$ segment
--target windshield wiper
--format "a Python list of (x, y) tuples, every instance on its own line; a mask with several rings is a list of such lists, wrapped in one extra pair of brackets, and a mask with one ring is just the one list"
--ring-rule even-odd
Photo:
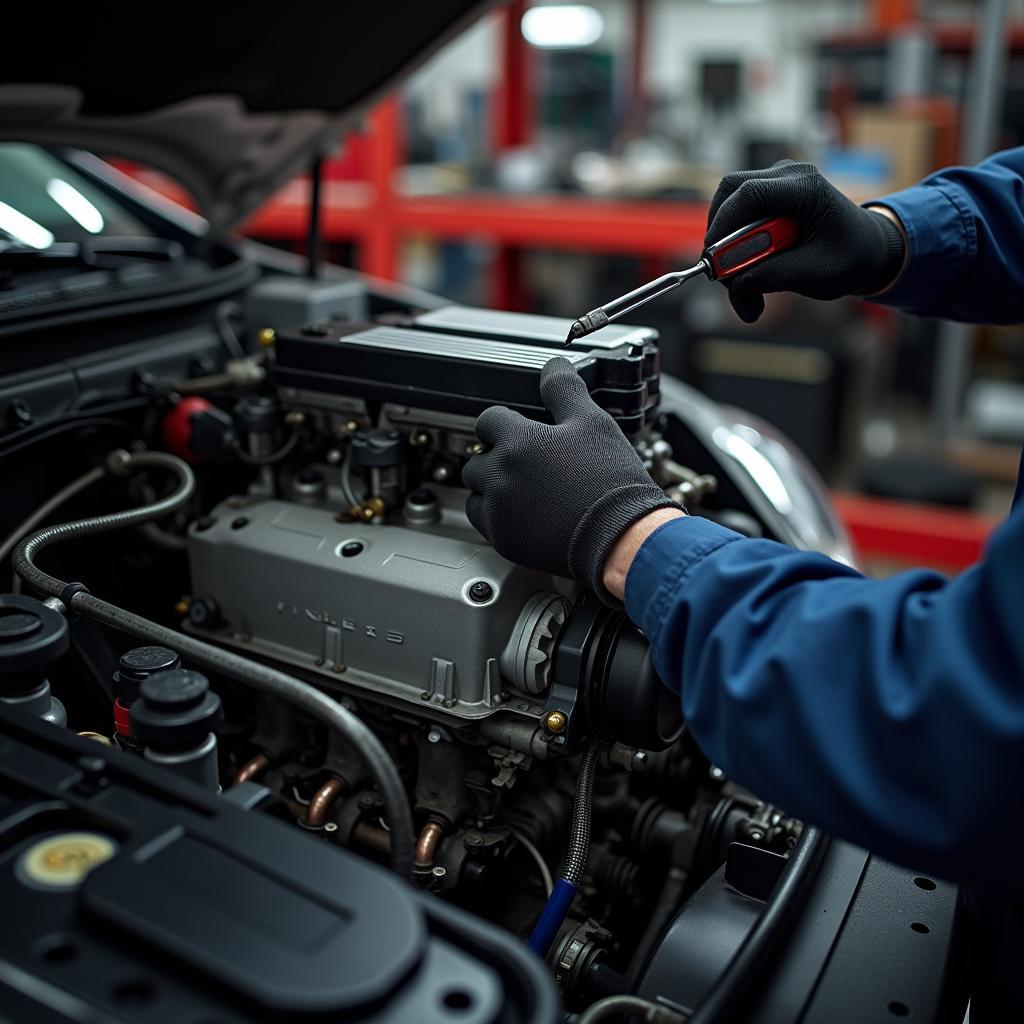
[(186, 253), (180, 242), (164, 239), (121, 237), (107, 237), (80, 242), (56, 242), (45, 248), (39, 249), (18, 243), (0, 243), (0, 274), (10, 275), (63, 266), (76, 266), (94, 269), (115, 269), (127, 260), (142, 260), (170, 264), (181, 263)]

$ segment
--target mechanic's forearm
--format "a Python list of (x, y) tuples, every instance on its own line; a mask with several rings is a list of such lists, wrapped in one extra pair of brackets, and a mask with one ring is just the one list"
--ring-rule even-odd
[(980, 323), (1018, 323), (1024, 320), (1024, 209), (1019, 198), (1024, 187), (1024, 146), (998, 153), (973, 167), (946, 167), (907, 189), (875, 200), (869, 207), (879, 213), (883, 207), (897, 217), (907, 237), (907, 254), (903, 273), (891, 287), (872, 296), (872, 300), (918, 315)]
[(620, 600), (624, 598), (625, 586), (630, 567), (643, 544), (654, 531), (671, 520), (684, 517), (685, 513), (677, 508), (661, 508), (650, 513), (631, 525), (620, 537), (612, 549), (606, 562), (603, 573), (603, 583), (607, 590), (616, 598)]

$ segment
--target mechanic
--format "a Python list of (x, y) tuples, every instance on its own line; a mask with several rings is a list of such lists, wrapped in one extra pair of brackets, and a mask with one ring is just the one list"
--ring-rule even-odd
[[(802, 819), (895, 861), (966, 885), (977, 924), (971, 1020), (1020, 1019), (1016, 976), (1024, 949), (1021, 854), (1024, 826), (1024, 570), (1024, 512), (1018, 490), (1009, 517), (990, 539), (983, 561), (951, 580), (924, 569), (874, 581), (825, 556), (742, 536), (674, 505), (647, 474), (637, 453), (565, 359), (555, 358), (544, 367), (539, 391), (555, 425), (537, 423), (499, 406), (478, 418), (477, 437), (490, 449), (465, 466), (468, 517), (501, 554), (517, 563), (572, 577), (609, 602), (620, 602), (651, 642), (654, 663), (663, 681), (680, 694), (687, 722), (703, 752), (732, 778)], [(999, 153), (975, 167), (941, 170), (915, 186), (861, 207), (844, 197), (811, 164), (790, 162), (724, 177), (711, 203), (707, 243), (761, 218), (791, 214), (800, 226), (800, 244), (729, 280), (729, 297), (740, 318), (753, 323), (763, 311), (765, 292), (790, 291), (821, 300), (854, 294), (919, 315), (988, 323), (1024, 322), (1024, 154), (1024, 148)]]

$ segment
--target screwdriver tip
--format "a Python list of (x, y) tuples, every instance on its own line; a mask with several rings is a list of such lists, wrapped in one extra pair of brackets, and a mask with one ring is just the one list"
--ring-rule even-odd
[(571, 326), (567, 337), (563, 347), (568, 347), (576, 340), (582, 337), (587, 333), (584, 324), (579, 320), (575, 320)]

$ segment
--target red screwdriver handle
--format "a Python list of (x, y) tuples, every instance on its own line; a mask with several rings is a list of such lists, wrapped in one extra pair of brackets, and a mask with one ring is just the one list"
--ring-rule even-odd
[(798, 231), (797, 221), (789, 217), (778, 217), (759, 221), (738, 230), (706, 248), (703, 255), (710, 269), (710, 278), (717, 280), (725, 279), (760, 262), (771, 255), (791, 248), (796, 242)]

